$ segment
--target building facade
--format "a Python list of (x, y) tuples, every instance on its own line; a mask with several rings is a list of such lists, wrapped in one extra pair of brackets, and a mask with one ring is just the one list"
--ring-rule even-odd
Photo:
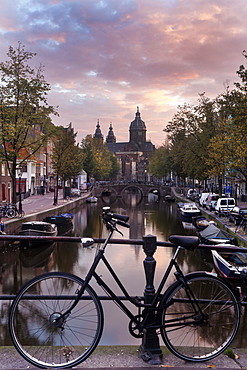
[[(135, 119), (130, 123), (129, 130), (129, 142), (117, 142), (116, 135), (115, 137), (112, 124), (111, 122), (105, 144), (110, 151), (116, 156), (120, 164), (121, 172), (119, 176), (119, 180), (124, 181), (131, 181), (144, 183), (149, 181), (148, 176), (148, 167), (149, 163), (148, 158), (152, 155), (155, 150), (155, 147), (151, 141), (147, 141), (146, 136), (147, 130), (145, 122), (141, 118), (139, 107), (137, 107), (137, 111), (135, 115)], [(103, 135), (100, 128), (99, 120), (98, 119), (94, 137), (103, 140)]]

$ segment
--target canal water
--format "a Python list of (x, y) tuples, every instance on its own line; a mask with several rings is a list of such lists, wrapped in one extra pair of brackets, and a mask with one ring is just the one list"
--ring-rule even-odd
[[(167, 241), (171, 234), (196, 235), (195, 229), (189, 224), (184, 224), (180, 221), (177, 204), (173, 202), (166, 202), (154, 195), (142, 200), (135, 194), (127, 194), (125, 198), (119, 199), (104, 198), (97, 203), (85, 204), (74, 211), (73, 229), (69, 230), (67, 235), (84, 237), (105, 238), (108, 232), (102, 225), (100, 217), (103, 206), (110, 206), (113, 213), (128, 214), (130, 229), (119, 227), (124, 236), (115, 233), (113, 237), (119, 239), (140, 239), (144, 236), (155, 235), (158, 241)], [(72, 273), (84, 278), (93, 260), (96, 248), (83, 248), (80, 243), (59, 242), (49, 246), (30, 248), (20, 248), (18, 243), (2, 247), (0, 252), (1, 276), (0, 283), (1, 295), (8, 294), (15, 294), (27, 281), (36, 276), (49, 271), (62, 271)], [(143, 295), (145, 287), (145, 277), (143, 263), (146, 256), (141, 245), (114, 245), (109, 244), (106, 252), (106, 256), (130, 295)], [(140, 339), (133, 338), (128, 331), (129, 320), (113, 302), (102, 301), (105, 317), (105, 326), (100, 345), (115, 345), (140, 344)], [(183, 251), (179, 257), (178, 262), (185, 273), (201, 270), (212, 271), (212, 265), (206, 263), (200, 251), (192, 252)], [(173, 248), (167, 247), (158, 247), (154, 255), (156, 265), (154, 286), (157, 286), (173, 254)], [(0, 333), (1, 345), (11, 345), (7, 325), (10, 301), (2, 300), (1, 305), (0, 318)], [(102, 264), (97, 271), (118, 295), (122, 295)], [(99, 295), (106, 295), (93, 281), (92, 286)], [(240, 335), (236, 343), (244, 347), (243, 340), (245, 343), (244, 335)], [(168, 285), (174, 281), (174, 276), (169, 276)]]

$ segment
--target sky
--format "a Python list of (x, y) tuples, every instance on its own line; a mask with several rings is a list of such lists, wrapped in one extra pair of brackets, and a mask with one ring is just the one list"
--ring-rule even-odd
[(98, 119), (105, 139), (111, 122), (118, 142), (129, 140), (129, 127), (138, 107), (147, 128), (147, 139), (152, 141), (157, 147), (165, 143), (166, 137), (164, 130), (166, 124), (170, 121), (180, 105), (186, 104), (196, 104), (201, 93), (212, 99), (224, 92), (226, 84), (234, 88), (234, 83), (239, 81), (236, 73), (240, 65), (247, 65), (242, 52), (247, 49), (247, 0), (241, 0), (50, 0), (18, 0), (12, 1), (0, 0), (0, 61), (6, 61), (9, 46), (17, 47), (19, 40), (24, 45), (26, 50), (37, 53), (32, 62), (38, 67), (40, 63), (44, 65), (44, 75), (51, 88), (48, 98), (49, 105), (58, 106), (59, 117), (53, 116), (52, 120), (57, 125), (68, 126), (71, 121), (76, 133), (78, 142), (88, 134), (94, 134)]

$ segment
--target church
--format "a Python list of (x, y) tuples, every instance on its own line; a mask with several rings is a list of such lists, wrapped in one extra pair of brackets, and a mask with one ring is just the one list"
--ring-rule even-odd
[[(130, 124), (129, 131), (129, 142), (117, 142), (116, 137), (114, 134), (112, 123), (110, 125), (108, 133), (105, 143), (108, 149), (117, 157), (121, 167), (121, 173), (118, 180), (144, 183), (148, 182), (148, 169), (149, 163), (148, 158), (152, 155), (155, 150), (155, 147), (151, 141), (147, 141), (146, 136), (147, 129), (145, 123), (141, 118), (139, 107), (137, 107), (135, 118)], [(103, 141), (103, 135), (101, 131), (100, 125), (98, 120), (94, 136), (93, 137)]]

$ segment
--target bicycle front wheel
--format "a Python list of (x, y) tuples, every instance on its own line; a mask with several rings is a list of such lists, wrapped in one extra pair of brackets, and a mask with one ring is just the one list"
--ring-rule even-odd
[(14, 208), (9, 208), (8, 210), (7, 208), (6, 215), (8, 218), (12, 218), (16, 216), (16, 212)]
[(220, 354), (230, 345), (236, 334), (239, 326), (240, 318), (240, 306), (232, 290), (221, 280), (207, 273), (195, 273), (185, 276), (187, 287), (183, 283), (179, 282), (174, 283), (168, 290), (164, 297), (163, 303), (166, 307), (161, 314), (161, 335), (166, 345), (172, 353), (184, 360), (199, 362), (212, 359)]
[(96, 347), (101, 337), (103, 326), (103, 313), (102, 306), (96, 294), (92, 288), (87, 286), (82, 297), (76, 306), (67, 317), (58, 320), (61, 315), (69, 309), (76, 298), (84, 280), (71, 274), (54, 272), (45, 274), (37, 277), (33, 279), (24, 286), (17, 295), (12, 304), (9, 317), (9, 324), (10, 334), (14, 344), (19, 353), (28, 361), (35, 366), (43, 368), (66, 368), (75, 366), (86, 359), (93, 351)]

